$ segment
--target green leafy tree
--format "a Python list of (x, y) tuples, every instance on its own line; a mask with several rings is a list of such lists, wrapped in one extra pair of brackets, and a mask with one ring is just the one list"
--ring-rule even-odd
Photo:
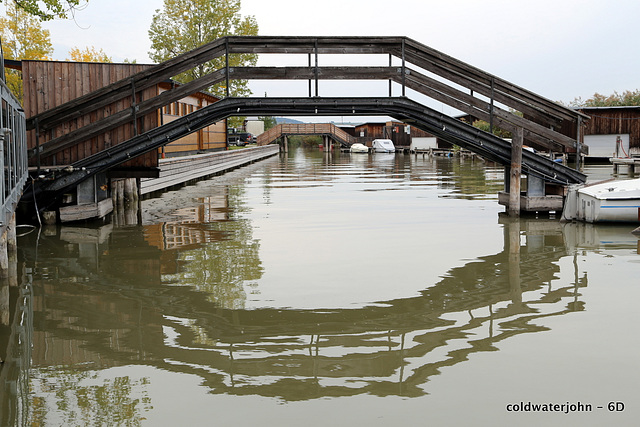
[(56, 18), (67, 18), (75, 13), (75, 11), (85, 6), (89, 0), (0, 0), (0, 3), (13, 4), (28, 14), (35, 16), (44, 21), (47, 21)]
[(265, 117), (260, 117), (258, 118), (264, 122), (264, 130), (266, 131), (276, 126), (277, 124), (275, 117), (269, 116), (263, 116)]
[(486, 132), (491, 132), (495, 135), (501, 138), (511, 138), (511, 133), (503, 129), (493, 126), (493, 129), (491, 129), (490, 123), (485, 121), (479, 120), (473, 121), (473, 126), (482, 130)]
[[(151, 43), (150, 57), (153, 61), (162, 62), (222, 37), (232, 35), (258, 35), (258, 26), (254, 16), (243, 17), (240, 13), (241, 0), (164, 0), (163, 11), (156, 10), (149, 31), (149, 35)], [(185, 83), (194, 80), (221, 68), (225, 67), (225, 58), (221, 57), (199, 65), (190, 70), (174, 78), (177, 82)], [(257, 56), (252, 54), (234, 54), (229, 57), (229, 66), (248, 66), (255, 65), (257, 61)], [(230, 84), (229, 92), (233, 96), (245, 96), (251, 94), (247, 81), (232, 80)], [(222, 83), (208, 89), (213, 94), (221, 98), (226, 96), (226, 88)]]
[[(53, 52), (49, 31), (42, 28), (40, 20), (23, 9), (17, 7), (12, 1), (6, 4), (6, 16), (0, 17), (0, 34), (4, 56), (5, 58), (19, 60), (26, 59), (43, 60), (48, 59)], [(22, 76), (19, 71), (6, 69), (6, 84), (18, 100), (22, 101), (23, 95)]]
[(636, 89), (635, 91), (631, 91), (627, 90), (622, 93), (615, 92), (611, 95), (606, 96), (598, 93), (595, 93), (592, 97), (585, 100), (579, 97), (574, 99), (569, 105), (572, 107), (604, 107), (627, 106), (640, 106), (640, 90)]

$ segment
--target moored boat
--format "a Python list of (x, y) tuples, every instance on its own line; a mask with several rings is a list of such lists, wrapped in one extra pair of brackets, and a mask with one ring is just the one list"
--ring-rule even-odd
[(365, 145), (360, 143), (355, 143), (351, 145), (350, 150), (351, 153), (367, 153), (369, 152), (369, 148)]
[(565, 200), (562, 218), (564, 220), (579, 220), (591, 223), (596, 222), (629, 222), (636, 223), (640, 222), (640, 179), (618, 180), (611, 180), (593, 184), (570, 186)]
[(392, 140), (388, 139), (374, 139), (372, 145), (372, 151), (376, 152), (389, 153), (394, 153), (395, 151), (395, 147)]

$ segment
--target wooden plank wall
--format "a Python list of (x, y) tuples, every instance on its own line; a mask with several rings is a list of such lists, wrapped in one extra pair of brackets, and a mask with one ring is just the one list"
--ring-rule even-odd
[[(30, 61), (24, 60), (22, 66), (24, 93), (24, 106), (26, 117), (28, 118), (103, 87), (150, 67), (149, 65), (133, 64), (85, 63), (48, 61)], [(102, 135), (83, 142), (46, 158), (41, 158), (41, 166), (67, 165), (127, 140), (135, 135), (133, 122), (107, 132)], [(62, 124), (51, 131), (40, 135), (41, 144), (53, 138), (58, 137), (118, 111), (131, 108), (132, 102), (131, 96), (83, 116)], [(157, 153), (147, 153), (122, 165), (122, 167), (157, 167)], [(158, 117), (155, 112), (138, 118), (138, 134), (158, 126)], [(152, 87), (137, 93), (137, 102), (157, 95), (158, 87)], [(35, 130), (28, 132), (27, 139), (28, 147), (33, 149), (36, 145)], [(36, 159), (32, 158), (29, 163), (35, 165)]]
[[(629, 134), (629, 148), (640, 149), (640, 107), (632, 106), (627, 107), (603, 108), (593, 108), (577, 109), (591, 118), (583, 124), (583, 135), (598, 135)], [(563, 124), (561, 131), (564, 134), (574, 138), (576, 137), (576, 128)], [(530, 143), (534, 148), (539, 149), (539, 147), (525, 139), (525, 144)], [(575, 150), (567, 150), (570, 152), (575, 152)]]
[[(199, 131), (166, 145), (158, 151), (167, 154), (188, 153), (192, 154), (199, 151), (223, 150), (226, 149), (226, 121), (222, 120), (207, 127)], [(205, 94), (198, 94), (184, 98), (178, 102), (171, 103), (161, 109), (162, 118), (159, 123), (168, 123), (201, 108), (205, 107), (215, 102), (216, 99)], [(160, 93), (164, 92), (166, 89), (161, 86)]]
[(629, 148), (640, 148), (640, 107), (630, 107), (628, 108), (596, 109), (588, 109), (580, 111), (591, 117), (584, 130), (584, 135), (600, 135), (629, 134)]

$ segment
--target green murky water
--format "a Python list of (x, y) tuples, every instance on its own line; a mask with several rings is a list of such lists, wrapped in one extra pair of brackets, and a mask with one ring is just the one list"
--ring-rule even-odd
[[(0, 322), (2, 402), (0, 421), (8, 425), (234, 425), (382, 425), (631, 425), (640, 415), (640, 335), (635, 331), (640, 318), (640, 247), (629, 226), (562, 224), (556, 219), (508, 219), (496, 199), (502, 187), (503, 169), (478, 160), (396, 155), (354, 155), (296, 150), (286, 158), (274, 158), (142, 202), (142, 225), (126, 225), (125, 213), (103, 226), (63, 226), (34, 231), (20, 238), (15, 280), (2, 284), (6, 308)], [(609, 176), (609, 168), (591, 168), (585, 172), (597, 178)], [(534, 413), (530, 404), (564, 405), (566, 411), (551, 406)]]

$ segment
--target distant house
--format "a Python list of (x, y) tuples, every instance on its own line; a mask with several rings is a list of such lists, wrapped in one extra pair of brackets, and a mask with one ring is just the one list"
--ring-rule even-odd
[(588, 158), (602, 158), (636, 156), (640, 156), (640, 106), (622, 106), (618, 107), (583, 107), (576, 110), (591, 117), (584, 129), (584, 142), (589, 148)]
[(426, 148), (436, 148), (437, 141), (434, 136), (417, 128), (398, 121), (388, 121), (386, 122), (368, 122), (355, 126), (354, 135), (358, 140), (366, 145), (371, 146), (371, 142), (375, 139), (391, 139), (396, 147), (401, 150), (412, 150)]
[(411, 129), (405, 123), (394, 121), (389, 121), (387, 122), (371, 122), (360, 124), (355, 127), (355, 136), (368, 146), (371, 146), (372, 141), (375, 139), (391, 139), (397, 149), (409, 149), (411, 142), (411, 137), (409, 132), (406, 132)]
[[(227, 148), (226, 139), (226, 120), (222, 120), (207, 127), (169, 144), (159, 149), (162, 157), (175, 156), (190, 154), (194, 154), (198, 152), (223, 150)], [(219, 99), (205, 92), (198, 92), (179, 101), (163, 107), (161, 112), (159, 124), (169, 123), (177, 118), (188, 114), (219, 101)], [(176, 84), (171, 82), (163, 82), (158, 85), (158, 94), (171, 89)]]
[(244, 127), (246, 132), (250, 133), (254, 138), (261, 134), (265, 131), (265, 126), (264, 121), (260, 120), (259, 117), (247, 117), (244, 122)]

